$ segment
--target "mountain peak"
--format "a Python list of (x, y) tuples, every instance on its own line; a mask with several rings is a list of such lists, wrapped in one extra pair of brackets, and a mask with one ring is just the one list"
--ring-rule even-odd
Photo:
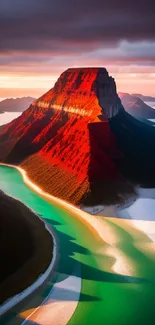
[[(53, 88), (33, 103), (19, 118), (8, 125), (0, 134), (0, 144), (4, 141), (10, 142), (9, 147), (4, 146), (4, 150), (0, 149), (0, 155), (9, 162), (16, 163), (22, 163), (24, 167), (27, 171), (31, 171), (33, 180), (38, 184), (48, 186), (48, 191), (67, 200), (78, 203), (89, 189), (94, 180), (107, 179), (114, 179), (118, 177), (118, 172), (113, 160), (118, 158), (120, 154), (115, 142), (115, 139), (111, 131), (108, 119), (117, 113), (121, 107), (121, 104), (117, 94), (115, 81), (108, 73), (105, 68), (88, 68), (70, 68), (63, 72), (58, 79)], [(45, 177), (41, 175), (44, 170)], [(34, 180), (34, 173), (36, 177)]]
[(98, 116), (103, 115), (108, 118), (114, 115), (118, 112), (118, 107), (121, 107), (119, 99), (117, 94), (115, 80), (110, 76), (105, 68), (93, 68), (89, 67), (87, 68), (70, 68), (63, 72), (58, 79), (53, 88), (35, 102), (34, 102), (33, 106), (38, 105), (41, 109), (53, 108), (57, 110), (63, 110), (71, 113), (78, 114), (85, 116), (92, 116), (97, 118)]
[(77, 72), (90, 73), (97, 73), (101, 70), (104, 72), (108, 73), (106, 69), (107, 68), (101, 67), (72, 67), (74, 68), (69, 68), (65, 71), (62, 73), (70, 72), (68, 73), (72, 72), (70, 73), (75, 72), (73, 73)]

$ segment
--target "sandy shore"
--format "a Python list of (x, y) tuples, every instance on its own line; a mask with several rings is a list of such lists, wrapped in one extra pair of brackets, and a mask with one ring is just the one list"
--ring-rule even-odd
[(31, 181), (27, 174), (27, 172), (22, 168), (18, 166), (1, 163), (2, 166), (6, 166), (14, 168), (18, 170), (22, 176), (23, 178), (24, 183), (32, 190), (35, 192), (37, 192), (40, 196), (53, 203), (65, 209), (73, 214), (77, 217), (79, 217), (82, 221), (87, 222), (87, 225), (93, 230), (91, 231), (95, 231), (96, 235), (100, 236), (100, 238), (104, 240), (104, 233), (105, 232), (101, 231), (101, 227), (102, 222), (95, 216), (88, 214), (88, 213), (81, 210), (75, 206), (63, 200), (53, 196), (50, 194), (49, 194), (43, 190), (41, 188)]
[[(126, 215), (125, 214), (129, 207), (130, 207), (137, 202), (137, 200), (141, 197), (148, 197), (155, 198), (155, 189), (140, 189), (142, 188), (137, 189), (138, 193), (138, 198), (136, 201), (134, 198), (121, 207), (122, 206), (114, 205), (105, 206), (103, 210), (98, 214), (94, 215), (92, 215), (63, 200), (55, 197), (41, 189), (41, 188), (32, 182), (28, 176), (26, 171), (22, 168), (21, 167), (12, 165), (6, 164), (1, 163), (1, 165), (8, 166), (15, 168), (19, 171), (22, 176), (24, 181), (27, 186), (44, 198), (58, 205), (72, 213), (83, 221), (87, 223), (87, 224), (100, 238), (104, 240), (105, 230), (103, 223), (102, 217), (122, 218), (126, 219)], [(133, 219), (136, 219), (136, 215), (135, 218)]]

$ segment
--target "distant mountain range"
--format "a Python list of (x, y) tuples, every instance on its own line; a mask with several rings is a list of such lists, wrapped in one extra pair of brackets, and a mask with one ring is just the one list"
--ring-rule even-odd
[[(80, 204), (84, 202), (88, 204), (106, 204), (121, 201), (123, 197), (134, 193), (134, 187), (130, 186), (129, 179), (140, 184), (152, 182), (155, 178), (155, 144), (153, 140), (155, 136), (155, 128), (138, 120), (126, 112), (117, 93), (115, 81), (108, 73), (105, 68), (76, 68), (65, 70), (58, 79), (53, 88), (41, 97), (33, 102), (29, 108), (25, 110), (23, 114), (0, 130), (0, 160), (9, 163), (20, 165), (26, 170), (30, 178), (48, 192), (56, 196), (76, 204)], [(128, 94), (120, 94), (122, 101), (135, 110), (139, 109), (137, 102), (144, 106), (143, 101)]]
[[(145, 105), (144, 101), (140, 98), (135, 95), (131, 95), (127, 93), (123, 93), (119, 92), (119, 96), (126, 111), (133, 116), (139, 118), (151, 119), (155, 119), (155, 109), (154, 109), (146, 104)], [(141, 96), (142, 98), (146, 98), (148, 99), (150, 97), (139, 95), (138, 94), (137, 96)]]
[[(155, 109), (144, 103), (144, 101), (153, 102), (155, 102), (155, 97), (145, 96), (144, 96), (140, 94), (131, 94), (120, 92), (118, 94), (126, 111), (133, 116), (138, 118), (145, 119), (155, 119)], [(0, 113), (9, 112), (22, 112), (30, 106), (36, 99), (32, 97), (21, 97), (23, 98), (19, 98), (13, 99), (15, 98), (9, 98), (4, 100), (0, 102)]]
[(132, 96), (137, 97), (141, 99), (145, 102), (155, 102), (155, 97), (151, 96), (147, 96), (140, 94), (132, 94)]
[(18, 98), (14, 99), (12, 98), (6, 99), (0, 102), (0, 113), (9, 112), (22, 112), (30, 106), (35, 99), (36, 98), (28, 97), (21, 97), (23, 98)]

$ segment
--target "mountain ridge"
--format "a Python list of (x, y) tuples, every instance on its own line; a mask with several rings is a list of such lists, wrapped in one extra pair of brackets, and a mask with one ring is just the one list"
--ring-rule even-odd
[(151, 96), (139, 94), (133, 94), (131, 95), (139, 98), (143, 100), (143, 101), (150, 102), (155, 102), (155, 96)]
[(155, 119), (155, 109), (154, 109), (145, 103), (144, 102), (141, 98), (125, 93), (119, 92), (118, 94), (126, 111), (130, 114), (135, 117), (146, 119)]
[(27, 97), (15, 98), (8, 98), (1, 101), (0, 102), (0, 113), (7, 112), (23, 112), (35, 99), (35, 98), (28, 96)]

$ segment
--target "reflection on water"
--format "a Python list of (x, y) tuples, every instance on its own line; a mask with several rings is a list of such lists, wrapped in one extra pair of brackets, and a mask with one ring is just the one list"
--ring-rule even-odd
[(155, 221), (155, 200), (153, 199), (145, 199), (139, 198), (131, 207), (127, 209), (132, 219), (145, 220)]
[(2, 125), (10, 122), (14, 119), (21, 115), (21, 112), (5, 112), (1, 114), (0, 115), (0, 125)]
[(120, 209), (117, 210), (117, 216), (122, 219), (127, 219), (137, 228), (147, 234), (147, 235), (151, 240), (151, 241), (155, 242), (155, 188), (149, 189), (140, 188), (138, 191), (138, 195), (139, 195), (138, 199), (132, 204), (129, 207)]
[(154, 122), (155, 122), (155, 119), (149, 119), (149, 121)]
[[(144, 103), (151, 107), (155, 109), (155, 102), (146, 102)], [(149, 121), (154, 122), (155, 122), (155, 119), (149, 119)]]
[(155, 108), (155, 102), (146, 102), (144, 103), (153, 108)]
[(125, 208), (121, 207), (117, 210), (117, 215), (118, 213), (119, 217), (127, 219), (144, 220), (151, 221), (155, 221), (155, 188), (149, 189), (140, 188), (138, 191), (138, 197), (135, 201)]

